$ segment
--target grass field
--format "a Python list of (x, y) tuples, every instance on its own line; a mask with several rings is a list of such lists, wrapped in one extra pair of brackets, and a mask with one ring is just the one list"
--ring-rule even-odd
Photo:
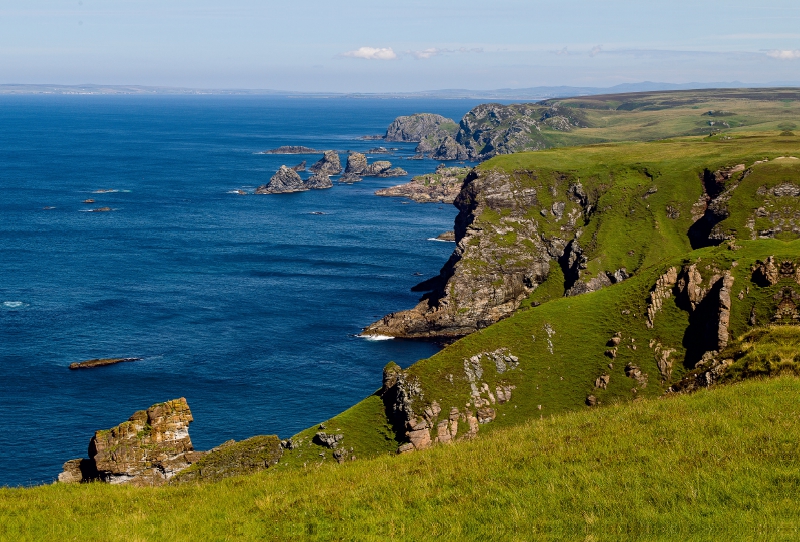
[(735, 539), (793, 540), (800, 537), (800, 402), (800, 380), (794, 377), (749, 381), (687, 396), (637, 401), (532, 421), (466, 442), (396, 457), (384, 457), (344, 464), (310, 465), (303, 469), (253, 475), (200, 486), (143, 488), (88, 484), (0, 490), (0, 539), (9, 540), (124, 540), (337, 539), (373, 539), (426, 540), (436, 538), (474, 540), (574, 539), (579, 540), (704, 540)]

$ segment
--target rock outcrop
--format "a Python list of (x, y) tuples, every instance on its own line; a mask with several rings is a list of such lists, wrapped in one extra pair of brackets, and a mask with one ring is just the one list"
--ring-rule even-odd
[[(426, 402), (418, 379), (391, 362), (384, 368), (382, 388), (380, 392), (389, 420), (395, 428), (407, 441), (399, 446), (397, 452), (404, 453), (427, 448), (437, 443), (447, 444), (457, 439), (471, 439), (478, 433), (480, 425), (492, 422), (497, 416), (497, 407), (511, 401), (515, 386), (502, 379), (502, 374), (519, 368), (520, 360), (504, 347), (491, 352), (482, 352), (463, 360), (464, 376), (458, 380), (469, 385), (470, 398), (463, 411), (455, 405), (444, 411), (437, 401)], [(318, 432), (315, 441), (327, 447), (336, 447), (339, 441), (331, 435), (325, 434), (323, 439)], [(495, 384), (491, 387), (485, 380), (494, 380)], [(490, 370), (494, 379), (485, 378)], [(456, 382), (453, 375), (449, 375), (450, 383)]]
[(317, 173), (327, 175), (337, 175), (343, 172), (339, 156), (335, 151), (329, 150), (330, 151), (325, 151), (323, 157), (308, 169), (313, 173)]
[[(488, 326), (510, 315), (531, 292), (547, 278), (551, 265), (557, 265), (576, 244), (570, 242), (579, 229), (578, 219), (582, 221), (588, 201), (578, 183), (564, 179), (561, 195), (569, 204), (569, 209), (564, 211), (557, 230), (551, 234), (542, 230), (536, 218), (530, 216), (529, 210), (537, 205), (537, 190), (525, 186), (516, 176), (495, 170), (476, 170), (468, 175), (454, 204), (460, 210), (455, 222), (456, 248), (438, 276), (415, 286), (414, 291), (427, 292), (415, 308), (390, 314), (366, 328), (362, 334), (414, 338), (457, 338)], [(499, 216), (496, 223), (475, 225), (475, 220), (484, 213)], [(514, 243), (507, 242), (504, 236), (514, 231)]]
[(292, 167), (291, 169), (297, 172), (305, 171), (306, 169), (306, 162), (304, 159), (302, 162)]
[(367, 159), (364, 154), (356, 152), (351, 152), (348, 157), (346, 167), (344, 171), (345, 174), (361, 175), (367, 170)]
[(379, 196), (405, 197), (419, 203), (452, 203), (460, 192), (464, 181), (471, 168), (445, 167), (440, 165), (434, 173), (414, 177), (411, 182), (405, 184), (378, 190), (374, 193)]
[(440, 115), (427, 113), (419, 113), (414, 115), (397, 117), (387, 129), (384, 139), (390, 141), (418, 142), (417, 153), (432, 152), (438, 146), (437, 142), (445, 138), (454, 136), (458, 129), (457, 123), (451, 119), (446, 118)]
[(275, 149), (267, 150), (262, 152), (262, 154), (319, 154), (321, 151), (309, 147), (301, 146), (282, 146)]
[(97, 480), (114, 484), (124, 483), (144, 486), (163, 485), (179, 472), (201, 458), (203, 453), (194, 451), (189, 435), (188, 428), (193, 418), (186, 400), (182, 398), (151, 406), (147, 411), (137, 411), (125, 422), (108, 430), (97, 431), (89, 443), (89, 458), (70, 461), (65, 464), (63, 472), (58, 479), (64, 482), (83, 482)]
[(269, 194), (288, 193), (309, 190), (297, 172), (283, 164), (278, 171), (273, 175), (268, 184), (260, 186), (255, 191), (256, 194)]
[(81, 362), (74, 362), (69, 365), (70, 370), (93, 368), (117, 364), (119, 363), (139, 361), (142, 359), (140, 358), (130, 357), (128, 358), (110, 358), (94, 359)]
[(321, 173), (316, 173), (303, 183), (307, 189), (325, 189), (333, 187), (330, 177), (328, 175)]
[(88, 450), (89, 458), (72, 460), (65, 463), (57, 481), (64, 483), (81, 483), (99, 481), (114, 484), (128, 484), (138, 486), (155, 486), (193, 481), (215, 481), (226, 477), (255, 472), (270, 467), (279, 461), (283, 449), (277, 436), (257, 436), (239, 442), (229, 441), (207, 452), (195, 451), (188, 432), (189, 425), (194, 419), (185, 398), (181, 398), (151, 406), (145, 411), (137, 411), (126, 422), (107, 430), (97, 431), (90, 441)]

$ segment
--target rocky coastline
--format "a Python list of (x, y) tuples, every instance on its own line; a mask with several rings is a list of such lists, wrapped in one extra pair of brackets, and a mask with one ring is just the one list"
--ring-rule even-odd
[(413, 177), (411, 182), (404, 184), (377, 190), (374, 195), (389, 197), (404, 197), (419, 203), (445, 203), (452, 204), (460, 192), (464, 181), (471, 168), (467, 167), (447, 167), (441, 164), (434, 173)]

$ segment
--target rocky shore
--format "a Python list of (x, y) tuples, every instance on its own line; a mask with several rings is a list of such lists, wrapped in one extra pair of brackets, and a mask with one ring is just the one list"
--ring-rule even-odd
[(469, 167), (447, 167), (440, 164), (435, 173), (416, 176), (408, 183), (378, 190), (374, 193), (379, 196), (396, 197), (405, 197), (419, 203), (452, 203), (460, 192), (465, 178), (470, 171)]

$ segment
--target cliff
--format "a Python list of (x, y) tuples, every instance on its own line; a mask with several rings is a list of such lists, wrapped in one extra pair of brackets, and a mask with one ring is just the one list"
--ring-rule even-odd
[(415, 177), (408, 183), (378, 190), (374, 193), (379, 196), (398, 197), (405, 197), (419, 203), (453, 203), (455, 199), (461, 190), (463, 182), (471, 168), (446, 167), (441, 164), (434, 173)]
[[(550, 278), (547, 290), (570, 296), (595, 291), (622, 281), (667, 256), (733, 239), (788, 238), (800, 234), (800, 210), (793, 186), (800, 186), (800, 160), (779, 157), (782, 152), (791, 151), (791, 140), (766, 138), (735, 148), (724, 140), (692, 145), (687, 142), (658, 143), (658, 160), (648, 161), (652, 146), (645, 144), (543, 151), (486, 162), (468, 175), (454, 204), (460, 210), (455, 222), (456, 248), (438, 276), (417, 285), (414, 291), (427, 292), (413, 309), (390, 314), (366, 328), (363, 333), (408, 338), (457, 338), (486, 327), (512, 314), (530, 296)], [(773, 160), (755, 160), (749, 157), (771, 155)], [(719, 154), (710, 158), (706, 153), (712, 148)]]

